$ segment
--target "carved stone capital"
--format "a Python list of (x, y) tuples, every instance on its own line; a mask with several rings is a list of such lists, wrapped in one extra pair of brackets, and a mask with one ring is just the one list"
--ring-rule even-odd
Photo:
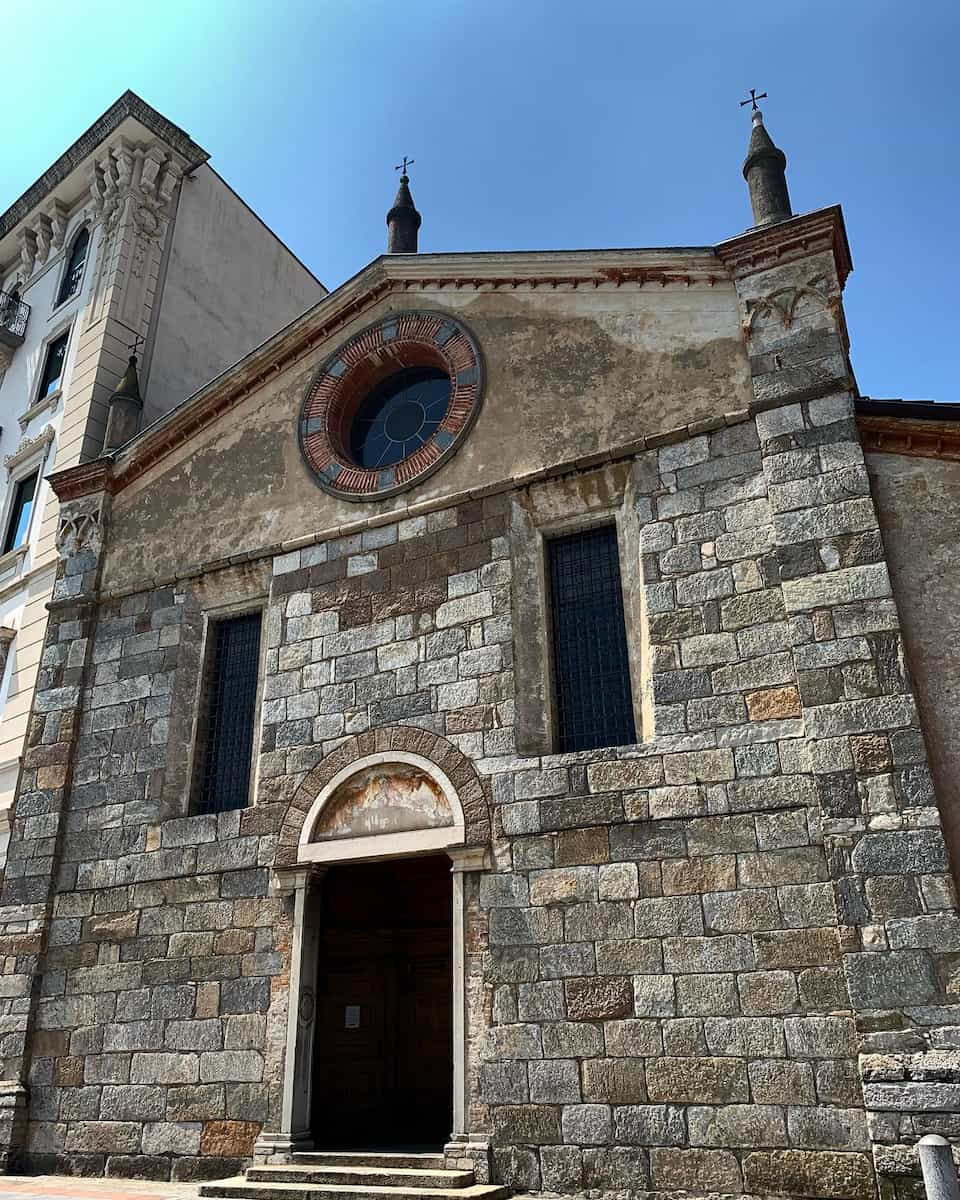
[(480, 871), (486, 869), (489, 864), (488, 859), (488, 846), (473, 847), (459, 846), (458, 847), (448, 848), (446, 852), (451, 860), (451, 871), (455, 873)]
[(61, 507), (56, 538), (57, 551), (62, 560), (82, 552), (98, 554), (102, 548), (105, 530), (107, 497), (101, 495), (78, 499)]
[(45, 214), (41, 213), (36, 216), (36, 238), (37, 260), (41, 265), (47, 261), (52, 245), (53, 233), (51, 219)]
[(55, 198), (50, 201), (46, 212), (50, 223), (52, 247), (56, 250), (62, 249), (64, 243), (68, 212), (67, 206), (61, 201)]
[(180, 173), (179, 164), (157, 142), (143, 147), (135, 146), (126, 139), (118, 139), (110, 148), (108, 155), (95, 166), (90, 175), (91, 208), (102, 218), (107, 235), (112, 235), (125, 220), (131, 220), (136, 235), (153, 241), (162, 236), (165, 220), (169, 215), (173, 190)]
[(290, 866), (278, 866), (272, 869), (269, 886), (271, 895), (279, 897), (290, 897), (300, 890), (309, 890), (321, 882), (326, 872), (326, 868), (315, 864), (299, 864)]
[(827, 280), (819, 277), (779, 288), (766, 295), (744, 299), (745, 324), (744, 333), (748, 339), (761, 337), (772, 329), (774, 336), (780, 336), (803, 317), (820, 326), (834, 326), (840, 310), (841, 298), (838, 290), (831, 291)]
[(25, 228), (19, 231), (18, 238), (20, 245), (20, 263), (24, 279), (28, 279), (33, 273), (37, 257), (37, 241), (35, 232), (31, 229)]

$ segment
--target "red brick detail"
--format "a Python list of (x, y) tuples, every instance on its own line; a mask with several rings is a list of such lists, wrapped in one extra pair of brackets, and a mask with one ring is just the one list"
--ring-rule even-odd
[[(327, 358), (307, 392), (301, 414), (301, 444), (304, 456), (325, 490), (350, 498), (373, 498), (410, 485), (455, 452), (480, 406), (482, 367), (476, 345), (467, 330), (454, 318), (441, 313), (409, 312), (389, 315), (351, 338)], [(357, 407), (369, 390), (384, 378), (404, 366), (435, 365), (446, 371), (451, 379), (451, 395), (447, 411), (435, 435), (414, 454), (393, 467), (393, 483), (381, 484), (382, 471), (360, 468), (351, 462), (348, 451), (350, 423)], [(456, 330), (441, 347), (436, 344), (436, 335), (446, 324)], [(458, 375), (473, 371), (477, 382), (458, 382)], [(454, 439), (446, 446), (436, 444), (438, 434)], [(307, 423), (317, 423), (319, 427), (307, 433)], [(384, 338), (388, 325), (395, 336)]]

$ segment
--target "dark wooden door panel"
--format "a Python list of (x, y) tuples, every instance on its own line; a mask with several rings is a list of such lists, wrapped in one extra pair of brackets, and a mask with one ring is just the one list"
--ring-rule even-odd
[(320, 942), (314, 1087), (314, 1133), (318, 1144), (360, 1147), (364, 1145), (442, 1144), (450, 1130), (452, 1115), (452, 1018), (450, 892), (449, 866), (445, 861), (415, 860), (406, 874), (401, 863), (378, 864), (385, 869), (378, 874), (366, 867), (333, 869), (328, 880), (333, 887)]

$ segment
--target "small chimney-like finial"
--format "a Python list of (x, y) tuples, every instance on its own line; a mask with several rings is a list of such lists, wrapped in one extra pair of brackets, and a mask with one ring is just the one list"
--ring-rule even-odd
[(117, 449), (133, 438), (138, 433), (143, 406), (140, 390), (137, 366), (138, 362), (136, 350), (145, 339), (137, 334), (128, 348), (131, 352), (125, 372), (109, 399), (107, 420), (104, 438), (103, 452), (107, 453)]
[(409, 188), (408, 166), (413, 164), (414, 160), (404, 155), (402, 163), (394, 168), (401, 172), (398, 190), (392, 207), (387, 215), (386, 221), (388, 229), (388, 253), (417, 253), (418, 245), (418, 232), (422, 219), (420, 214), (416, 209)]
[(755, 227), (765, 226), (789, 219), (793, 215), (785, 176), (786, 156), (773, 142), (763, 123), (763, 115), (756, 101), (767, 98), (767, 92), (757, 93), (756, 88), (751, 88), (749, 98), (740, 102), (740, 107), (751, 104), (752, 131), (746, 158), (743, 165), (743, 175), (748, 184)]

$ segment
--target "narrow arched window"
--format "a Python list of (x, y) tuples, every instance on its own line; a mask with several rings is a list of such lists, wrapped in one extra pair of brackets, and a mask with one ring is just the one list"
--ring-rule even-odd
[(89, 230), (85, 228), (78, 233), (73, 241), (66, 269), (62, 279), (61, 285), (57, 300), (58, 306), (73, 296), (79, 289), (88, 248), (89, 240)]

